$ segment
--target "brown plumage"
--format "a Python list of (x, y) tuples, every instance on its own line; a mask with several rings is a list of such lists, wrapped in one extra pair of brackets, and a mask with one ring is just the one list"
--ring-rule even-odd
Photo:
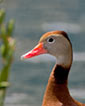
[(68, 85), (68, 76), (72, 62), (72, 57), (73, 59), (72, 55), (73, 51), (72, 53), (72, 46), (70, 41), (67, 35), (64, 31), (50, 31), (52, 32), (48, 32), (43, 35), (40, 40), (38, 46), (37, 46), (31, 51), (22, 56), (22, 58), (31, 58), (31, 57), (46, 53), (50, 54), (56, 57), (57, 62), (56, 63), (56, 64), (53, 69), (49, 78), (46, 90), (44, 96), (42, 106), (85, 106), (85, 104), (83, 104), (77, 101), (72, 98), (69, 92)]
[(57, 65), (55, 65), (55, 66), (51, 73), (50, 78), (49, 78), (47, 87), (45, 93), (42, 106), (85, 106), (85, 105), (75, 100), (71, 97), (67, 86), (68, 82), (67, 80), (68, 78), (69, 68), (65, 68), (61, 66)]

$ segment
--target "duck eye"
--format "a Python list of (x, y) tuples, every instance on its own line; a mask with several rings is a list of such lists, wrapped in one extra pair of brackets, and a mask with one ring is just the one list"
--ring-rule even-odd
[(50, 43), (54, 43), (55, 39), (51, 38), (50, 38), (46, 40), (48, 41), (46, 42)]

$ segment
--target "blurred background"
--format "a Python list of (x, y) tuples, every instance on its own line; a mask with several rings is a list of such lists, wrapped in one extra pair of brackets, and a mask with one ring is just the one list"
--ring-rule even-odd
[(47, 55), (45, 56), (39, 56), (35, 58), (24, 61), (20, 61), (20, 56), (28, 51), (34, 47), (37, 43), (42, 34), (43, 34), (48, 31), (57, 30), (63, 30), (67, 32), (71, 41), (73, 46), (74, 55), (74, 60), (69, 76), (69, 88), (72, 96), (76, 99), (84, 103), (85, 103), (85, 0), (42, 0), (44, 1), (38, 0), (3, 0), (2, 4), (1, 2), (0, 4), (0, 8), (5, 8), (6, 12), (6, 22), (11, 18), (15, 19), (16, 23), (15, 24), (15, 30), (13, 34), (13, 35), (16, 40), (16, 50), (14, 63), (12, 66), (10, 78), (11, 86), (8, 90), (5, 102), (5, 106), (40, 106), (42, 103), (42, 101), (44, 93), (50, 73), (55, 63), (55, 59), (52, 57)]

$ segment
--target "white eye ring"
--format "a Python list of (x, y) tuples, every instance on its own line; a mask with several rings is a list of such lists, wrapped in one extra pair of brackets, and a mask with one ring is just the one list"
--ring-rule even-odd
[(49, 38), (48, 37), (47, 42), (51, 44), (55, 42), (55, 39), (53, 38)]

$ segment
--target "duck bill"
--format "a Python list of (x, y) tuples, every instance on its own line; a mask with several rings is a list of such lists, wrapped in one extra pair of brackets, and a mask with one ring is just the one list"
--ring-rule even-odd
[(47, 53), (47, 50), (45, 48), (44, 50), (43, 43), (39, 43), (36, 47), (27, 53), (21, 56), (21, 59), (25, 59), (35, 57), (33, 56), (38, 56), (38, 55)]

